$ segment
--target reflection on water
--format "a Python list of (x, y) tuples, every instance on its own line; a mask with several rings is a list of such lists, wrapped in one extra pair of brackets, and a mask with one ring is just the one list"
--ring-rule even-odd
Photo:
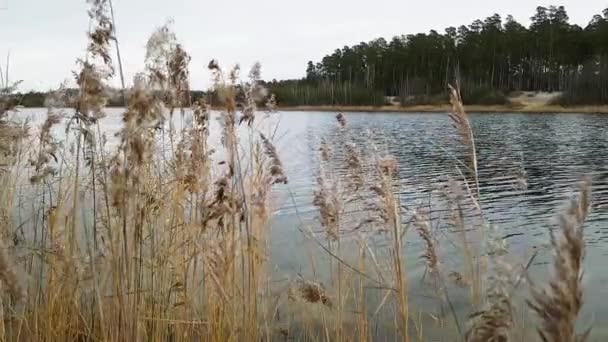
[[(604, 261), (608, 255), (608, 116), (584, 114), (472, 114), (471, 119), (477, 146), (482, 207), (487, 218), (508, 239), (510, 251), (525, 258), (533, 248), (546, 245), (551, 220), (572, 194), (583, 174), (593, 177), (593, 209), (587, 223), (585, 236), (588, 243), (585, 284), (587, 297), (601, 300), (587, 300), (583, 321), (608, 322), (608, 269)], [(310, 271), (309, 247), (298, 229), (307, 226), (317, 232), (320, 227), (312, 200), (316, 176), (319, 172), (318, 148), (322, 139), (334, 150), (330, 165), (341, 177), (346, 174), (341, 147), (345, 142), (344, 134), (336, 125), (334, 113), (289, 112), (273, 115), (261, 130), (277, 127), (275, 141), (290, 182), (276, 189), (276, 211), (271, 238), (271, 264), (278, 273), (305, 273)], [(463, 154), (447, 115), (431, 114), (353, 113), (347, 115), (349, 140), (356, 143), (364, 159), (372, 159), (379, 154), (390, 153), (399, 162), (398, 191), (402, 205), (414, 207), (427, 202), (431, 208), (431, 216), (438, 221), (443, 216), (437, 190), (448, 176), (461, 179), (464, 166), (459, 163)], [(415, 233), (409, 232), (405, 250), (410, 277), (421, 277), (424, 270), (424, 261), (420, 259), (422, 246)], [(120, 110), (111, 110), (107, 118), (102, 121), (102, 130), (109, 138), (120, 129)], [(549, 252), (540, 254), (531, 269), (532, 274), (543, 273), (550, 256)], [(22, 114), (34, 116), (34, 122), (42, 121), (44, 112), (27, 110)], [(219, 142), (219, 125), (211, 126), (211, 140)], [(411, 288), (414, 293), (421, 283), (413, 282)]]

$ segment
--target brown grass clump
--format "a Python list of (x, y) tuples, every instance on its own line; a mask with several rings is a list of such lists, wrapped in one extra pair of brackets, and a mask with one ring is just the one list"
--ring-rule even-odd
[(330, 298), (326, 293), (324, 287), (320, 284), (314, 282), (308, 281), (302, 281), (299, 287), (300, 294), (302, 299), (309, 303), (320, 303), (329, 308), (334, 307)]
[(343, 128), (346, 127), (347, 123), (346, 119), (343, 113), (340, 113), (336, 115), (336, 119), (341, 127)]
[(583, 287), (582, 283), (583, 271), (583, 261), (585, 253), (585, 246), (583, 224), (589, 212), (591, 201), (591, 181), (587, 178), (580, 186), (578, 199), (572, 200), (568, 208), (558, 219), (558, 231), (551, 230), (550, 234), (554, 255), (552, 267), (553, 273), (547, 288), (542, 288), (532, 285), (532, 299), (528, 301), (528, 305), (539, 317), (542, 325), (538, 329), (538, 334), (543, 341), (558, 342), (565, 342), (584, 341), (590, 333), (590, 329), (581, 335), (577, 335), (575, 329), (577, 317), (583, 305)]

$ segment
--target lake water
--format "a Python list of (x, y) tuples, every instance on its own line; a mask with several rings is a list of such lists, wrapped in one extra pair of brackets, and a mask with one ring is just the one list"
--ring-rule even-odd
[[(542, 281), (547, 272), (552, 253), (546, 247), (549, 242), (548, 229), (553, 226), (553, 220), (576, 190), (582, 177), (587, 175), (593, 178), (593, 207), (585, 227), (587, 246), (585, 285), (586, 300), (581, 320), (585, 325), (594, 322), (594, 337), (607, 336), (600, 322), (608, 322), (608, 115), (576, 114), (542, 114), (497, 113), (495, 114), (470, 114), (477, 147), (481, 196), (480, 202), (487, 217), (503, 237), (513, 235), (507, 239), (510, 252), (525, 262), (534, 250), (541, 250), (528, 271), (535, 280)], [(454, 139), (454, 130), (446, 114), (350, 113), (346, 115), (351, 138), (359, 142), (363, 152), (375, 145), (393, 155), (399, 163), (399, 188), (402, 202), (408, 205), (426, 201), (448, 174), (457, 178), (455, 155), (459, 155)], [(339, 146), (343, 139), (335, 121), (335, 113), (290, 112), (282, 115), (286, 135), (278, 143), (290, 176), (290, 191), (293, 195), (293, 201), (286, 200), (278, 213), (282, 226), (290, 227), (304, 216), (314, 221), (316, 213), (311, 200), (318, 164), (317, 150), (322, 137), (332, 146)], [(277, 228), (280, 232), (274, 261), (285, 270), (298, 271), (305, 267), (306, 260), (305, 253), (296, 254), (304, 239), (294, 238), (293, 229), (281, 233), (282, 228)], [(414, 278), (421, 278), (425, 268), (424, 261), (420, 259), (422, 244), (414, 232), (409, 232), (405, 250), (409, 259), (408, 272)], [(444, 267), (462, 268), (456, 259), (450, 266), (449, 252)], [(527, 189), (522, 189), (518, 184), (522, 173), (526, 175)], [(423, 285), (415, 281), (410, 284), (412, 291), (422, 290)]]
[[(477, 146), (481, 194), (480, 202), (489, 221), (507, 240), (510, 252), (524, 260), (535, 250), (542, 250), (529, 270), (532, 275), (546, 273), (551, 254), (542, 248), (548, 244), (548, 230), (552, 225), (552, 220), (572, 195), (582, 177), (587, 175), (593, 178), (593, 208), (585, 229), (588, 250), (585, 265), (586, 302), (582, 320), (589, 323), (594, 322), (594, 336), (602, 331), (600, 322), (608, 322), (608, 115), (578, 114), (495, 114), (470, 114)], [(345, 176), (346, 169), (341, 162), (340, 148), (345, 142), (344, 133), (336, 126), (335, 113), (319, 112), (286, 112), (274, 114), (258, 129), (269, 130), (276, 126), (275, 142), (289, 179), (289, 185), (278, 187), (274, 196), (276, 209), (272, 227), (270, 264), (277, 274), (307, 274), (311, 272), (308, 255), (310, 249), (299, 230), (304, 226), (320, 231), (316, 209), (311, 203), (319, 167), (318, 147), (323, 138), (335, 151), (336, 159), (333, 166), (338, 176)], [(399, 163), (398, 190), (402, 204), (414, 206), (427, 202), (435, 203), (434, 197), (447, 175), (458, 178), (458, 159), (462, 154), (455, 142), (455, 132), (446, 114), (347, 113), (349, 141), (355, 142), (362, 156), (374, 156), (377, 151), (393, 155)], [(409, 231), (405, 248), (409, 275), (420, 279), (426, 267), (421, 257), (422, 245), (414, 231)], [(103, 130), (110, 136), (120, 128), (120, 110), (110, 110), (107, 118), (102, 121)], [(40, 121), (44, 116), (44, 110), (27, 110), (22, 113)], [(458, 261), (446, 261), (447, 267), (459, 268)], [(212, 140), (219, 138), (215, 124), (212, 128)], [(417, 291), (420, 283), (412, 282), (412, 291)], [(523, 174), (527, 184), (526, 188), (520, 187)], [(441, 209), (431, 216), (441, 219)]]

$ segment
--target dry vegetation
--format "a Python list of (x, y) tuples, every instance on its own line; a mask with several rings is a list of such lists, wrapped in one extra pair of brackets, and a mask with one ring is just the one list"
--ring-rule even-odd
[[(36, 134), (28, 135), (28, 125), (16, 125), (7, 118), (11, 108), (1, 107), (0, 126), (0, 286), (3, 291), (0, 303), (0, 339), (14, 341), (245, 341), (293, 340), (360, 341), (376, 339), (424, 341), (428, 326), (447, 328), (446, 340), (504, 341), (533, 338), (518, 331), (514, 295), (524, 274), (506, 260), (507, 250), (485, 219), (479, 197), (474, 137), (457, 90), (451, 89), (453, 123), (470, 158), (461, 161), (462, 179), (448, 181), (443, 192), (450, 212), (446, 228), (452, 233), (445, 243), (426, 207), (400, 201), (397, 191), (398, 164), (395, 159), (379, 150), (369, 159), (349, 136), (348, 118), (340, 113), (336, 118), (344, 143), (334, 147), (322, 142), (314, 201), (323, 231), (307, 226), (299, 227), (316, 251), (322, 251), (324, 258), (311, 257), (311, 268), (329, 262), (329, 283), (290, 274), (288, 284), (274, 285), (275, 275), (268, 264), (268, 226), (272, 211), (269, 198), (273, 186), (289, 183), (271, 134), (256, 129), (256, 103), (267, 95), (256, 83), (260, 77), (259, 65), (254, 65), (246, 82), (240, 80), (238, 67), (224, 72), (215, 60), (209, 64), (221, 107), (222, 146), (209, 146), (210, 112), (206, 103), (191, 103), (189, 97), (189, 56), (166, 25), (155, 32), (147, 44), (146, 69), (125, 94), (126, 106), (116, 148), (108, 148), (100, 126), (104, 113), (106, 83), (115, 73), (110, 47), (114, 39), (108, 4), (105, 0), (89, 1), (92, 30), (87, 54), (79, 63), (81, 70), (74, 74), (81, 91), (77, 99), (67, 99), (60, 90), (49, 101), (47, 118)], [(576, 335), (575, 324), (583, 299), (581, 280), (584, 251), (583, 224), (590, 206), (590, 183), (583, 182), (580, 195), (560, 217), (558, 230), (551, 232), (554, 272), (547, 289), (533, 285), (528, 307), (538, 315), (538, 337), (545, 341), (578, 341), (589, 334)], [(417, 234), (423, 243), (428, 282), (443, 316), (433, 316), (434, 309), (412, 307), (403, 243)], [(456, 312), (449, 293), (454, 286), (468, 288), (470, 312), (467, 322)], [(462, 270), (445, 268), (440, 251), (444, 243), (456, 244)], [(58, 141), (52, 132), (67, 113), (57, 108), (72, 106), (66, 141)], [(349, 172), (347, 177), (337, 177), (335, 151), (341, 151)], [(365, 213), (354, 225), (346, 216), (347, 208), (357, 206)], [(355, 259), (345, 257), (344, 243), (359, 248)], [(173, 117), (191, 117), (192, 124), (175, 128)], [(19, 205), (30, 199), (31, 213), (22, 216)], [(29, 182), (30, 195), (17, 192), (21, 182)], [(242, 125), (250, 139), (242, 140), (236, 130)], [(387, 243), (377, 247), (372, 240), (379, 234)], [(467, 204), (473, 204), (474, 215), (464, 215)], [(10, 93), (9, 85), (3, 86), (2, 97)]]

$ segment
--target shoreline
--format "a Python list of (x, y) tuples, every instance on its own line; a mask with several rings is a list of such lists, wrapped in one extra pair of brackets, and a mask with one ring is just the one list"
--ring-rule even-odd
[[(382, 112), (405, 113), (445, 113), (451, 111), (451, 105), (436, 105), (398, 106), (389, 105), (381, 106), (345, 106), (324, 105), (320, 106), (277, 106), (276, 109), (282, 111), (299, 111), (310, 112), (314, 111), (335, 112), (367, 112), (378, 113)], [(608, 114), (608, 105), (590, 106), (586, 105), (580, 106), (563, 107), (558, 105), (542, 105), (528, 106), (506, 105), (464, 105), (465, 110), (470, 113), (560, 113), (583, 114)]]

